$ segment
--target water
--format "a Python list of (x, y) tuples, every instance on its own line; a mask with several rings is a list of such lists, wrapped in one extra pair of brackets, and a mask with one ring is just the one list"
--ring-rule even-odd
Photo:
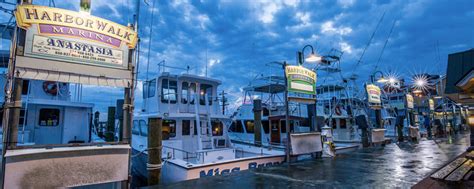
[(161, 185), (156, 187), (173, 189), (180, 188), (199, 188), (206, 189), (217, 188), (221, 189), (226, 188), (240, 188), (244, 189), (259, 188), (372, 188), (409, 188), (452, 159), (464, 152), (469, 144), (469, 134), (464, 134), (452, 139), (451, 143), (448, 139), (436, 140), (423, 140), (416, 144), (406, 142), (398, 144), (389, 144), (384, 147), (374, 147), (360, 150), (346, 154), (339, 155), (333, 159), (326, 158), (301, 162), (293, 163), (289, 167), (286, 165), (249, 171), (245, 171), (229, 176), (218, 176), (188, 181), (167, 185)]

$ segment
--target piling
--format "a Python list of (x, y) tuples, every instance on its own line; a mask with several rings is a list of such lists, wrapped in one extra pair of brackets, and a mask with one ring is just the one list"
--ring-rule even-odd
[(159, 184), (160, 178), (161, 167), (162, 143), (162, 118), (149, 118), (148, 123), (148, 161), (147, 165), (148, 175), (148, 185), (155, 185)]
[(115, 125), (115, 107), (108, 107), (108, 113), (107, 124), (106, 128), (105, 139), (107, 142), (111, 142), (114, 141)]
[(14, 88), (12, 96), (13, 97), (12, 102), (9, 106), (10, 106), (11, 113), (9, 117), (8, 126), (8, 136), (7, 140), (8, 149), (12, 149), (16, 147), (18, 140), (18, 129), (20, 112), (21, 106), (22, 108), (21, 96), (23, 84), (23, 80), (19, 78), (15, 78), (14, 81)]
[(254, 121), (254, 144), (259, 147), (262, 146), (262, 134), (261, 136), (262, 124), (261, 120), (262, 118), (262, 110), (261, 99), (255, 99), (253, 102)]
[(122, 99), (118, 99), (116, 102), (116, 107), (115, 118), (118, 122), (119, 128), (118, 134), (119, 132), (119, 136), (118, 140), (121, 141), (123, 140), (123, 136), (124, 120), (124, 100)]

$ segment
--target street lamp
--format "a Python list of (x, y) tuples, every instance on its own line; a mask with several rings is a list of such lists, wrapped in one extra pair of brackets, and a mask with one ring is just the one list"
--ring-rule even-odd
[[(376, 83), (374, 82), (381, 83), (385, 83), (390, 82), (388, 81), (390, 80), (385, 78), (383, 73), (381, 71), (377, 71), (375, 72), (370, 76), (371, 78), (371, 83)], [(380, 76), (376, 81), (375, 79), (377, 74), (380, 74)], [(394, 81), (396, 80), (394, 79), (393, 79)]]
[[(306, 61), (309, 62), (317, 62), (322, 60), (322, 57), (318, 55), (314, 52), (314, 49), (312, 45), (305, 45), (301, 51), (298, 51), (298, 64), (301, 65)], [(308, 57), (304, 59), (304, 50), (308, 47), (312, 48), (311, 49), (311, 53)]]

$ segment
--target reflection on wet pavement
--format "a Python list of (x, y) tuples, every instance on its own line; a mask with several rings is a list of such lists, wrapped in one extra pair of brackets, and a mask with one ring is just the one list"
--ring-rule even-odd
[(351, 153), (338, 155), (335, 159), (324, 159), (310, 160), (294, 163), (289, 167), (285, 165), (281, 166), (249, 171), (245, 171), (229, 176), (219, 176), (183, 182), (164, 186), (160, 186), (160, 188), (203, 188), (207, 189), (216, 188), (241, 188), (245, 189), (258, 188), (312, 188), (316, 187), (321, 188), (408, 188), (415, 184), (431, 173), (435, 170), (465, 151), (469, 143), (469, 135), (465, 134), (453, 139), (450, 145), (447, 139), (441, 140), (423, 140), (416, 144), (407, 142), (398, 144), (394, 143), (388, 145), (384, 147), (374, 147), (360, 150)]

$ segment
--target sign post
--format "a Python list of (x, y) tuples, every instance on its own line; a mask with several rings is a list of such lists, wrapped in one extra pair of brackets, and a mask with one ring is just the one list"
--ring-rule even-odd
[[(369, 107), (375, 111), (376, 121), (376, 128), (371, 130), (372, 135), (371, 133), (372, 138), (371, 142), (374, 143), (384, 142), (384, 134), (385, 130), (383, 128), (381, 110), (382, 106), (381, 95), (381, 89), (377, 86), (373, 84), (367, 84), (365, 88), (366, 88), (367, 96), (367, 101), (369, 105)], [(368, 141), (367, 143), (368, 138), (366, 129), (365, 128), (365, 133), (363, 129), (363, 136), (362, 140), (366, 140), (362, 142), (367, 148)]]
[[(286, 111), (285, 116), (285, 125), (287, 133), (286, 153), (287, 157), (286, 158), (289, 166), (290, 160), (290, 154), (291, 153), (290, 146), (290, 132), (291, 132), (289, 116), (289, 98), (288, 93), (291, 92), (315, 96), (316, 92), (316, 73), (300, 65), (296, 66), (289, 66), (284, 61), (283, 66), (285, 77), (286, 88), (285, 93), (285, 107)], [(301, 101), (312, 101), (316, 102), (314, 97), (310, 99), (295, 99)]]
[[(125, 88), (124, 97), (124, 128), (121, 134), (123, 140), (109, 150), (107, 146), (96, 149), (92, 143), (90, 147), (94, 154), (95, 163), (102, 164), (104, 158), (111, 154), (117, 159), (109, 159), (109, 161), (117, 161), (122, 166), (114, 167), (117, 173), (113, 175), (107, 174), (107, 171), (90, 173), (97, 175), (98, 180), (82, 180), (78, 177), (73, 176), (78, 173), (70, 169), (52, 170), (58, 175), (72, 175), (59, 178), (58, 182), (65, 184), (66, 179), (71, 186), (116, 181), (125, 181), (129, 180), (131, 122), (133, 109), (132, 105), (134, 82), (135, 47), (138, 40), (137, 32), (130, 26), (124, 26), (86, 13), (50, 7), (27, 4), (22, 4), (16, 7), (15, 15), (17, 25), (13, 39), (8, 74), (9, 91), (15, 88), (14, 100), (10, 91), (5, 96), (7, 103), (4, 122), (5, 130), (3, 159), (2, 164), (5, 187), (14, 187), (21, 183), (11, 178), (24, 171), (23, 167), (28, 164), (35, 165), (31, 169), (43, 169), (45, 165), (33, 162), (38, 155), (37, 153), (30, 153), (31, 160), (24, 160), (11, 164), (16, 157), (12, 155), (6, 155), (12, 149), (18, 150), (16, 144), (19, 111), (21, 104), (21, 85), (22, 79), (39, 80), (104, 86), (121, 87)], [(71, 149), (60, 153), (50, 153), (45, 160), (54, 160), (58, 167), (65, 166), (72, 161), (70, 153), (75, 150)], [(90, 0), (82, 0), (81, 5), (82, 10), (90, 12)], [(33, 180), (45, 180), (46, 175), (34, 175)], [(84, 151), (81, 157), (80, 161), (86, 160), (89, 152)], [(71, 148), (80, 148), (76, 146), (66, 145)], [(83, 166), (94, 166), (94, 162), (89, 164)], [(92, 168), (83, 170), (95, 170)]]

